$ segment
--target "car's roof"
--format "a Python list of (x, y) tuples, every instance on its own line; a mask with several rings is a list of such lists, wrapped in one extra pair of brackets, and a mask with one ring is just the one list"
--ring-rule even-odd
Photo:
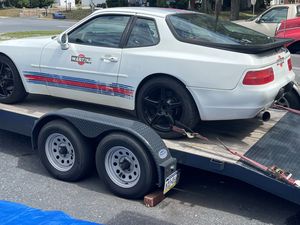
[(166, 17), (167, 15), (179, 13), (193, 13), (193, 12), (185, 10), (175, 9), (171, 8), (167, 8), (147, 7), (117, 7), (115, 8), (111, 8), (101, 9), (94, 12), (94, 14), (99, 14), (105, 12), (110, 13), (108, 12), (117, 13), (132, 13), (149, 15), (161, 17)]

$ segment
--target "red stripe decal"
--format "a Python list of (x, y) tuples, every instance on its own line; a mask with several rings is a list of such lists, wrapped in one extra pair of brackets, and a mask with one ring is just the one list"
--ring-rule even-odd
[(42, 81), (52, 83), (67, 85), (79, 87), (81, 87), (93, 89), (99, 89), (97, 90), (112, 92), (127, 95), (132, 96), (133, 94), (133, 90), (124, 89), (124, 88), (113, 87), (102, 85), (86, 83), (76, 81), (64, 80), (57, 79), (53, 78), (46, 77), (35, 75), (25, 75), (26, 78), (30, 80), (38, 81)]

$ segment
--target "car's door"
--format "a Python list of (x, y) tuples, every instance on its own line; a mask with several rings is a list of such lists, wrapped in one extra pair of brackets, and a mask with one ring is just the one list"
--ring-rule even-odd
[(80, 25), (68, 33), (69, 45), (67, 49), (63, 50), (61, 46), (58, 42), (54, 41), (46, 47), (43, 52), (40, 64), (42, 75), (47, 78), (47, 86), (51, 95), (78, 100), (102, 104), (115, 106), (115, 97), (125, 97), (126, 94), (117, 82), (119, 67), (122, 55), (121, 43), (127, 26), (128, 26), (131, 16), (127, 15), (110, 14), (97, 16)]
[(261, 17), (256, 20), (255, 30), (256, 30), (269, 36), (274, 36), (275, 34), (276, 29), (278, 25), (282, 20), (286, 20), (288, 15), (288, 7), (283, 6), (281, 7), (276, 7), (271, 9), (264, 13)]

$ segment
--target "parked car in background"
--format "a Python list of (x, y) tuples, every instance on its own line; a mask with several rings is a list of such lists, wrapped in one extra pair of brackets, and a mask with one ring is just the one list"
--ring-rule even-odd
[(66, 19), (66, 16), (61, 12), (56, 12), (52, 14), (52, 18), (55, 19)]
[(278, 26), (277, 30), (276, 31), (276, 37), (283, 38), (290, 38), (294, 40), (286, 45), (286, 46), (292, 54), (299, 54), (300, 52), (300, 17), (292, 19), (282, 21)]
[(285, 20), (295, 18), (300, 15), (300, 4), (288, 4), (284, 5), (277, 5), (270, 8), (258, 16), (247, 20), (233, 21), (238, 24), (249, 28), (265, 34), (272, 37), (275, 36), (275, 32), (278, 25), (282, 20)]
[(135, 111), (139, 119), (153, 128), (163, 137), (171, 139), (182, 135), (172, 131), (173, 124), (183, 124), (193, 129), (199, 120), (228, 120), (253, 118), (271, 106), (276, 98), (280, 96), (290, 88), (295, 77), (289, 52), (283, 47), (287, 40), (271, 38), (263, 34), (233, 23), (220, 20), (217, 24), (214, 17), (204, 14), (184, 10), (132, 7), (134, 8), (110, 8), (97, 11), (64, 32), (56, 38), (47, 37), (5, 41), (0, 43), (0, 103), (14, 103), (23, 100), (28, 93), (49, 95), (111, 106)]
[[(296, 18), (282, 21), (278, 26), (276, 32), (276, 37), (281, 38), (288, 38), (293, 39), (293, 41), (286, 44), (286, 46), (291, 53), (294, 54), (298, 54), (293, 56), (294, 57), (294, 61), (293, 61), (296, 65), (299, 64), (299, 59), (297, 55), (299, 54), (300, 57), (300, 17)], [(278, 100), (281, 105), (286, 106), (292, 106), (297, 109), (300, 109), (300, 99), (299, 95), (296, 91), (292, 91), (290, 92), (285, 94), (282, 98)], [(295, 72), (296, 74), (296, 81), (300, 82), (299, 81), (300, 77), (299, 76), (299, 70), (297, 73), (296, 71), (300, 69), (296, 69)], [(296, 97), (299, 97), (299, 98), (298, 102), (292, 99), (296, 99)]]

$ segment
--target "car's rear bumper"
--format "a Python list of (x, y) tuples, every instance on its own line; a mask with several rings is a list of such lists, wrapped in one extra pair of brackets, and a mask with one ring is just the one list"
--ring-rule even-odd
[(290, 73), (285, 79), (280, 82), (273, 82), (267, 85), (255, 86), (245, 86), (241, 85), (236, 88), (232, 90), (223, 90), (209, 89), (193, 87), (188, 87), (189, 90), (194, 98), (200, 114), (201, 120), (222, 120), (245, 119), (253, 118), (261, 111), (269, 108), (273, 103), (281, 88), (285, 87), (288, 84), (294, 79), (294, 73)]

